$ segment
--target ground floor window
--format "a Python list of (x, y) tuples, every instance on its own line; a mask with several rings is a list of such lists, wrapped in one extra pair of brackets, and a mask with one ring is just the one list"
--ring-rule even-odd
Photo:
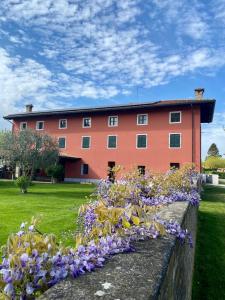
[(180, 163), (179, 163), (174, 162), (170, 163), (170, 169), (179, 169), (180, 167)]
[(81, 175), (88, 175), (89, 168), (88, 164), (82, 164), (81, 167)]
[(138, 170), (141, 175), (145, 175), (145, 166), (138, 166)]
[(108, 174), (107, 174), (110, 181), (113, 182), (115, 181), (115, 170), (114, 172), (115, 162), (113, 161), (109, 161), (108, 164)]

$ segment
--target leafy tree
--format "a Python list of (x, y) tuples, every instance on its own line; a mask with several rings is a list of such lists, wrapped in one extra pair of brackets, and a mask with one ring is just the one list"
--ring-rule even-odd
[(214, 170), (220, 168), (225, 168), (225, 159), (221, 157), (209, 156), (211, 157), (208, 157), (205, 161), (204, 163), (203, 161), (203, 166), (205, 169), (209, 169), (213, 170), (214, 168)]
[(218, 157), (220, 156), (218, 148), (216, 144), (214, 143), (212, 143), (208, 150), (207, 154), (209, 158), (211, 156)]
[(51, 179), (52, 183), (56, 183), (55, 182), (62, 179), (63, 177), (63, 175), (64, 171), (63, 166), (58, 164), (59, 165), (53, 165), (46, 169), (48, 177), (49, 176), (51, 176)]
[(15, 170), (15, 167), (19, 167), (22, 176), (29, 176), (31, 179), (36, 169), (45, 169), (50, 166), (54, 164), (58, 161), (59, 154), (59, 150), (57, 141), (50, 136), (45, 134), (40, 134), (33, 130), (27, 129), (28, 130), (20, 131), (15, 133), (9, 132), (2, 132), (0, 135), (0, 155), (1, 159), (4, 164), (9, 166)]

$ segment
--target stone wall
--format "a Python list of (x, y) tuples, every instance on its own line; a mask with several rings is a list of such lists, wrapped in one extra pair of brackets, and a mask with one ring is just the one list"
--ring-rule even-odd
[(197, 209), (189, 205), (185, 202), (177, 202), (162, 210), (159, 215), (163, 218), (168, 219), (175, 219), (185, 228), (191, 231), (193, 236), (194, 248), (191, 249), (188, 244), (182, 245), (173, 236), (168, 236), (154, 240), (150, 240), (140, 241), (135, 243), (136, 252), (116, 255), (109, 260), (102, 269), (98, 269), (94, 272), (83, 275), (74, 280), (70, 279), (61, 282), (47, 291), (40, 299), (88, 300), (102, 299), (105, 300), (135, 300), (158, 299), (168, 300), (173, 299), (182, 300), (191, 299), (192, 278), (193, 272), (195, 242), (197, 215)]

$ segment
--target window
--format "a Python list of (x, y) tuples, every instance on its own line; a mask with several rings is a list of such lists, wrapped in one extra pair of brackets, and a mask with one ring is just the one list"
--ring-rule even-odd
[(169, 147), (172, 148), (181, 148), (181, 134), (179, 133), (170, 133), (169, 136)]
[(138, 166), (138, 170), (141, 175), (145, 175), (145, 166)]
[(43, 130), (44, 128), (44, 121), (37, 121), (36, 124), (36, 130)]
[(109, 127), (113, 127), (118, 126), (118, 116), (109, 116), (108, 121), (108, 125)]
[(108, 173), (107, 173), (109, 181), (114, 182), (115, 180), (115, 168), (114, 170), (116, 163), (115, 165), (115, 161), (109, 161), (108, 164)]
[(179, 169), (180, 167), (180, 163), (170, 163), (170, 169)]
[(67, 119), (63, 119), (59, 120), (59, 129), (66, 129), (67, 127)]
[(27, 128), (27, 122), (21, 122), (20, 125), (20, 130), (26, 130)]
[(136, 143), (137, 148), (147, 148), (147, 134), (138, 134), (137, 137), (137, 145)]
[(87, 128), (91, 127), (91, 118), (90, 117), (86, 117), (84, 118), (83, 119), (83, 128)]
[(107, 147), (110, 148), (117, 148), (117, 136), (108, 136), (108, 143)]
[(82, 148), (86, 149), (90, 148), (90, 137), (88, 136), (83, 136), (82, 139)]
[(58, 140), (58, 144), (60, 149), (62, 149), (66, 148), (66, 139), (64, 137), (60, 137)]
[(88, 175), (89, 168), (88, 164), (82, 164), (81, 167), (81, 175)]
[(177, 112), (170, 112), (169, 117), (169, 123), (181, 123), (181, 112), (179, 111), (175, 111)]
[(146, 114), (138, 114), (137, 117), (137, 125), (147, 125), (148, 123), (148, 115)]

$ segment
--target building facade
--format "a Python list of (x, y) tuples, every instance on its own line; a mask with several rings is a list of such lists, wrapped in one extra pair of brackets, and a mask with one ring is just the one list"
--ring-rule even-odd
[(29, 128), (49, 134), (58, 140), (61, 153), (61, 161), (65, 167), (65, 181), (95, 181), (113, 174), (108, 171), (115, 165), (121, 165), (127, 171), (134, 167), (138, 167), (143, 172), (148, 169), (158, 172), (165, 172), (172, 167), (179, 167), (187, 163), (193, 163), (199, 172), (201, 168), (201, 123), (207, 123), (212, 122), (215, 103), (215, 99), (202, 99), (204, 89), (195, 89), (196, 97), (190, 100), (171, 100), (134, 104), (103, 107), (59, 110), (38, 112), (32, 111), (32, 105), (27, 105), (27, 112), (5, 116), (4, 118), (13, 121), (13, 131), (22, 130)]

